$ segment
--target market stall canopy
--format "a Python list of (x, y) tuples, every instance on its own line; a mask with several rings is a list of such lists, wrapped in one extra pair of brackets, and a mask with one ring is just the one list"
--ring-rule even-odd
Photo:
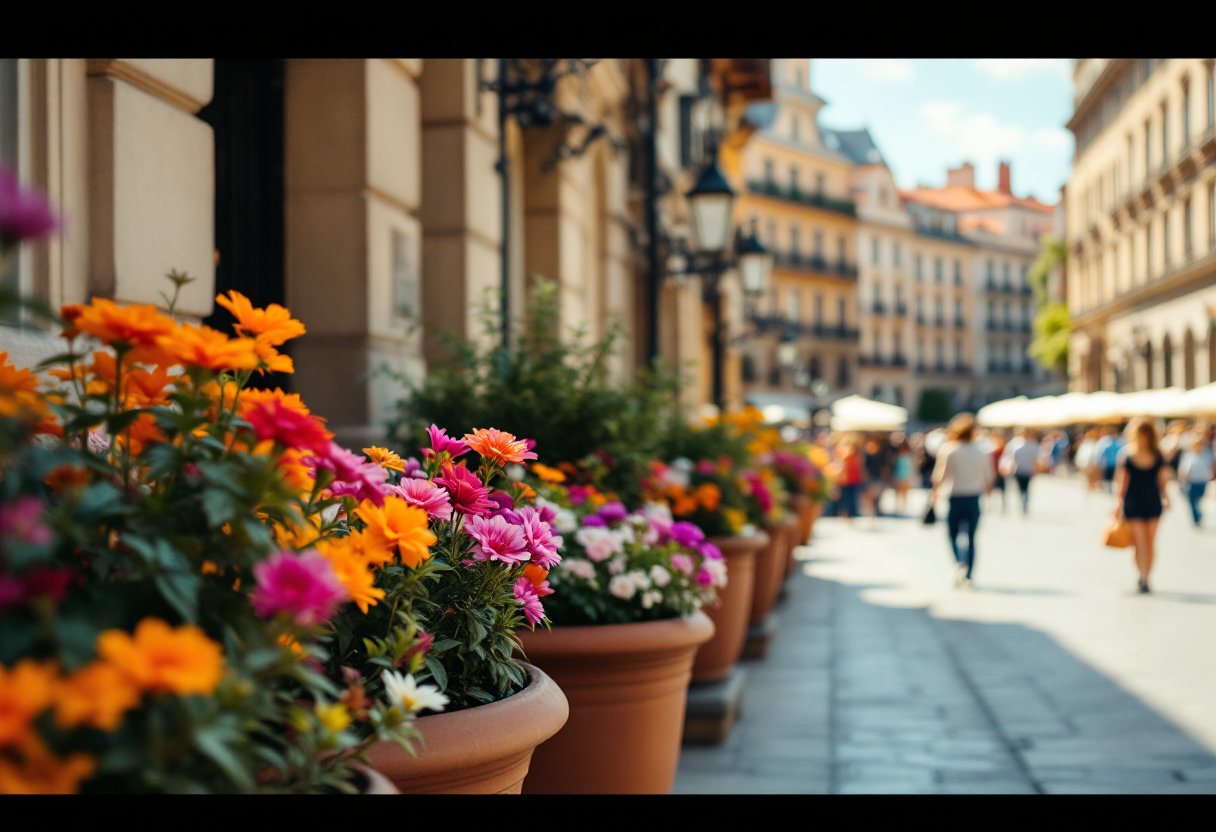
[(976, 419), (985, 427), (1019, 427), (1042, 428), (1078, 424), (1116, 424), (1140, 416), (1165, 418), (1174, 417), (1200, 417), (1216, 415), (1216, 382), (1188, 391), (1174, 387), (1121, 394), (1105, 391), (1089, 393), (1073, 393), (1029, 399), (1021, 397), (995, 402), (979, 410)]
[(1019, 409), (1025, 402), (1029, 401), (1027, 397), (1023, 395), (1013, 398), (994, 402), (979, 409), (976, 415), (977, 420), (980, 425), (987, 427), (1012, 427), (1016, 425), (1016, 416)]
[(1216, 417), (1216, 382), (1211, 383), (1188, 391), (1183, 395), (1182, 405), (1185, 410), (1178, 415), (1200, 417)]
[(832, 415), (830, 425), (833, 430), (850, 431), (893, 431), (903, 428), (908, 418), (907, 408), (875, 401), (855, 395), (836, 400), (831, 406)]

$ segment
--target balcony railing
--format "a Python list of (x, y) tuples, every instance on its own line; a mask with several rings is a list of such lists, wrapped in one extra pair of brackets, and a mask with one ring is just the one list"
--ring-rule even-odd
[(856, 280), (858, 275), (858, 267), (854, 264), (850, 264), (842, 260), (830, 261), (819, 255), (804, 255), (794, 252), (774, 251), (774, 266), (811, 272), (840, 279)]
[(854, 201), (847, 199), (834, 198), (819, 192), (804, 192), (796, 188), (785, 188), (772, 181), (749, 181), (748, 186), (749, 192), (852, 216), (856, 216), (856, 205)]
[(808, 323), (791, 320), (783, 316), (765, 315), (755, 315), (751, 317), (758, 335), (776, 331), (793, 338), (804, 337), (856, 341), (859, 337), (859, 330), (842, 324), (830, 325), (819, 323)]
[(863, 354), (858, 357), (859, 365), (864, 366), (879, 366), (904, 367), (908, 364), (906, 357), (902, 355), (897, 355), (886, 357), (878, 354), (868, 355)]
[(875, 301), (872, 303), (871, 310), (875, 315), (881, 315), (886, 314), (886, 306), (880, 301)]

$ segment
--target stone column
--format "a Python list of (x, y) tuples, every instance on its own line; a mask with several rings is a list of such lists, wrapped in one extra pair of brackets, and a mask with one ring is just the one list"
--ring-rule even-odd
[(288, 60), (286, 70), (286, 301), (309, 332), (292, 346), (296, 369), (293, 385), (315, 412), (327, 418), (339, 442), (355, 449), (379, 440), (404, 386), (380, 372), (382, 367), (415, 382), (424, 374), (421, 346), (422, 305), (419, 275), (421, 232), (418, 216), (421, 186), (419, 91), (420, 59), (314, 60)]

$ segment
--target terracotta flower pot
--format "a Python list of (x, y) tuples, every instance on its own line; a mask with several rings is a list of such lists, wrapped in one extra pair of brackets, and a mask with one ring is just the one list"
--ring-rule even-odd
[(560, 730), (569, 716), (567, 700), (558, 685), (537, 667), (526, 665), (531, 681), (522, 691), (504, 700), (463, 710), (420, 717), (416, 722), (425, 742), (416, 759), (395, 743), (385, 742), (375, 744), (367, 754), (368, 763), (391, 781), (402, 794), (519, 794), (535, 748)]
[(747, 633), (754, 581), (754, 562), (756, 553), (768, 544), (768, 535), (760, 532), (751, 537), (710, 538), (721, 550), (727, 562), (728, 584), (719, 594), (719, 602), (715, 607), (705, 610), (715, 627), (715, 635), (698, 650), (693, 669), (692, 682), (716, 681), (726, 678), (741, 655)]
[(668, 793), (673, 787), (680, 751), (687, 691), (696, 650), (713, 636), (714, 626), (709, 617), (699, 611), (689, 617), (618, 625), (553, 627), (520, 634), (526, 656), (558, 683), (570, 704), (570, 719), (561, 731), (536, 749), (523, 793), (586, 794)]
[(785, 523), (774, 523), (764, 528), (770, 542), (756, 554), (755, 559), (751, 609), (749, 617), (749, 624), (759, 624), (765, 621), (775, 603), (786, 568), (788, 531)]
[[(814, 522), (820, 514), (822, 509), (822, 504), (804, 496), (800, 495), (794, 499), (800, 523), (798, 534), (798, 542), (794, 545), (805, 545), (811, 540)], [(796, 562), (793, 557), (791, 548), (791, 554), (787, 561), (786, 572), (787, 576), (792, 575), (796, 568)]]

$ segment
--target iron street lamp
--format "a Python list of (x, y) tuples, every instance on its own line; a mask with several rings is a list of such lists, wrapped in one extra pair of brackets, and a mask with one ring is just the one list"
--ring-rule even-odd
[(696, 252), (684, 252), (682, 240), (676, 243), (675, 259), (685, 261), (668, 274), (700, 274), (703, 279), (703, 299), (711, 305), (713, 316), (713, 400), (720, 409), (724, 407), (724, 367), (725, 335), (722, 318), (721, 276), (730, 269), (738, 267), (746, 296), (753, 298), (761, 297), (767, 289), (772, 267), (772, 254), (758, 239), (754, 221), (747, 237), (740, 231), (735, 232), (735, 256), (733, 260), (728, 257), (728, 248), (732, 241), (733, 217), (736, 193), (724, 175), (714, 155), (709, 164), (705, 166), (692, 189), (686, 193), (691, 217)]

